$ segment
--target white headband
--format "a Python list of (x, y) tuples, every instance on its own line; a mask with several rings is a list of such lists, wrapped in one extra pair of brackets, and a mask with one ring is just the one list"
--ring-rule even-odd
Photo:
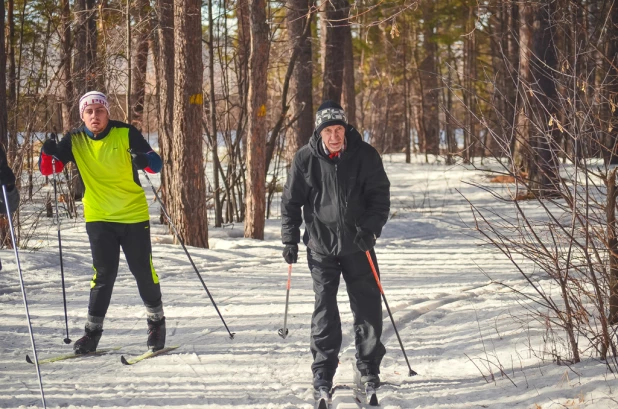
[(90, 91), (82, 96), (79, 102), (80, 118), (82, 118), (84, 111), (88, 105), (96, 104), (100, 104), (104, 106), (108, 112), (108, 116), (110, 113), (109, 104), (106, 97), (103, 93), (96, 91)]

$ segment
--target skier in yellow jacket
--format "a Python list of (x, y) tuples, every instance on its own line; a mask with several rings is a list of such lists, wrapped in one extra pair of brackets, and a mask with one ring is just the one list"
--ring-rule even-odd
[(149, 216), (146, 197), (139, 181), (138, 170), (156, 174), (162, 167), (161, 159), (136, 128), (131, 125), (110, 119), (109, 104), (105, 95), (94, 90), (82, 96), (79, 103), (80, 115), (84, 125), (65, 134), (61, 141), (57, 143), (54, 138), (44, 141), (39, 166), (43, 176), (61, 172), (65, 163), (72, 161), (77, 165), (85, 186), (85, 194), (83, 198), (85, 222), (92, 252), (94, 275), (91, 281), (88, 315), (84, 336), (74, 343), (74, 351), (79, 354), (94, 352), (102, 335), (104, 318), (108, 309), (118, 269), (121, 246), (130, 269), (136, 280), (139, 292), (147, 311), (148, 336), (147, 347), (155, 351), (165, 347), (165, 322), (159, 280), (152, 263)]

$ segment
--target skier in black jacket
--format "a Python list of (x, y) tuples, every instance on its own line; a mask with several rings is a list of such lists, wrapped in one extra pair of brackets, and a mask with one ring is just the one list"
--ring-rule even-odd
[(358, 131), (348, 124), (343, 109), (335, 102), (325, 101), (316, 112), (315, 131), (309, 143), (295, 154), (282, 197), (282, 228), (283, 256), (288, 264), (297, 263), (300, 228), (304, 215), (305, 227), (303, 241), (307, 247), (308, 265), (312, 275), (315, 298), (315, 304), (311, 328), (311, 350), (314, 360), (312, 365), (314, 389), (332, 388), (332, 380), (337, 368), (342, 338), (340, 317), (337, 305), (337, 295), (341, 274), (345, 281), (354, 318), (356, 353), (356, 364), (361, 374), (361, 383), (372, 382), (379, 386), (379, 367), (386, 350), (380, 340), (382, 329), (381, 295), (364, 251), (369, 251), (376, 267), (377, 261), (373, 248), (388, 218), (390, 207), (390, 184), (378, 152), (363, 140)]

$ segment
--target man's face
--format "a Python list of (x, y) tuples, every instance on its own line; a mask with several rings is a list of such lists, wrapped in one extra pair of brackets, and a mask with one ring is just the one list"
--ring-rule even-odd
[(324, 128), (320, 134), (322, 138), (325, 145), (330, 153), (339, 152), (343, 148), (344, 144), (345, 134), (345, 130), (344, 126), (340, 125), (333, 125)]
[(84, 110), (82, 115), (82, 119), (87, 127), (92, 133), (96, 134), (100, 133), (105, 130), (108, 124), (109, 120), (109, 115), (107, 109), (101, 104), (94, 104), (86, 106)]

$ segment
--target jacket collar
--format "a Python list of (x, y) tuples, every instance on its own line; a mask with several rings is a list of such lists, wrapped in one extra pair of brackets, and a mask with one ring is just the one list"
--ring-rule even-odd
[(100, 140), (106, 137), (109, 133), (112, 127), (112, 120), (110, 120), (105, 130), (99, 134), (95, 135), (87, 128), (85, 124), (82, 127), (83, 132), (91, 139), (96, 140)]

